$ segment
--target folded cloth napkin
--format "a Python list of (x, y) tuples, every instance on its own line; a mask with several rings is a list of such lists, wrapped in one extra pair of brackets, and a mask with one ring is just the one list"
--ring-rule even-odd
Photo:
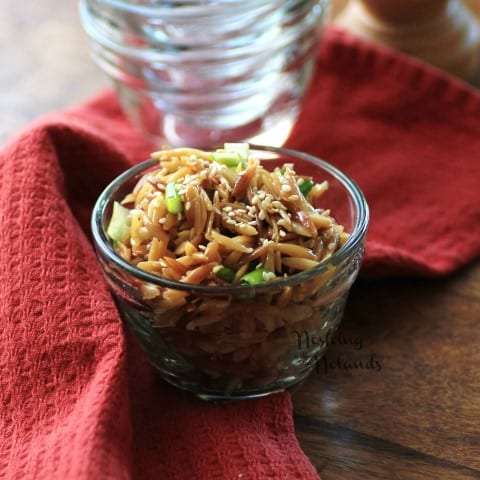
[[(8, 479), (86, 479), (144, 480), (318, 479), (318, 474), (300, 448), (295, 436), (290, 395), (286, 393), (252, 401), (220, 405), (205, 404), (163, 384), (125, 333), (97, 263), (89, 237), (89, 219), (93, 203), (104, 186), (125, 168), (147, 157), (152, 149), (126, 122), (112, 92), (108, 91), (81, 107), (42, 118), (0, 151), (0, 267), (1, 271), (0, 314), (3, 323), (0, 332), (0, 477)], [(352, 175), (364, 190), (373, 213), (364, 272), (378, 275), (406, 273), (432, 275), (446, 274), (474, 259), (480, 248), (478, 182), (479, 178), (480, 96), (472, 89), (430, 68), (398, 54), (375, 47), (330, 28), (320, 51), (315, 80), (289, 145), (319, 155)]]
[(300, 118), (287, 145), (321, 157), (338, 167), (354, 178), (363, 190), (371, 209), (366, 257), (361, 274), (372, 276), (415, 274), (437, 276), (449, 273), (473, 260), (480, 252), (480, 92), (436, 69), (399, 53), (371, 45), (340, 30), (330, 29), (320, 54), (315, 77)]

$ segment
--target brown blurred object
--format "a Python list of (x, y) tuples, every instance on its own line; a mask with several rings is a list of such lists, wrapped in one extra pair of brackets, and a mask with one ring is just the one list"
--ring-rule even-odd
[(480, 25), (477, 17), (474, 13), (480, 13), (480, 1), (444, 0), (361, 0), (333, 0), (333, 22), (357, 35), (399, 50), (416, 57), (478, 86), (480, 79)]

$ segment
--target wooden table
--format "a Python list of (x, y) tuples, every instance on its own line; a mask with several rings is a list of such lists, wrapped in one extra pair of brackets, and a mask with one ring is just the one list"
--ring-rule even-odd
[(332, 345), (327, 354), (328, 362), (319, 362), (317, 370), (294, 395), (295, 421), (300, 443), (325, 480), (390, 479), (453, 479), (458, 480), (480, 478), (480, 261), (447, 279), (427, 281), (408, 279), (356, 283), (349, 300), (347, 312), (341, 327), (337, 345)]
[[(408, 279), (357, 283), (352, 292), (338, 344), (330, 347), (327, 356), (328, 362), (320, 361), (317, 370), (294, 396), (296, 430), (302, 447), (325, 480), (376, 479), (480, 479), (480, 263), (477, 262), (447, 279), (430, 281)], [(79, 25), (75, 0), (43, 0), (39, 2), (21, 2), (14, 0), (0, 0), (0, 59), (3, 66), (0, 72), (0, 144), (4, 142), (18, 130), (42, 113), (67, 107), (87, 98), (108, 84), (88, 55), (85, 39)]]
[(88, 55), (86, 39), (79, 25), (76, 0), (50, 0), (32, 1), (0, 0), (0, 144), (2, 144), (26, 124), (44, 113), (69, 107), (85, 99), (109, 84)]

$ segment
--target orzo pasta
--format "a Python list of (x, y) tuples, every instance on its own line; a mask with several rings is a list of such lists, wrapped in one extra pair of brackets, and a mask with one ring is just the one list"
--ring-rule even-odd
[(159, 161), (159, 166), (143, 176), (132, 191), (115, 208), (108, 231), (114, 240), (116, 250), (125, 259), (141, 269), (170, 280), (205, 285), (255, 284), (291, 275), (314, 267), (330, 256), (345, 243), (348, 236), (327, 210), (318, 207), (322, 195), (328, 187), (327, 182), (315, 183), (311, 178), (297, 175), (292, 164), (286, 164), (269, 171), (240, 144), (228, 144), (229, 150), (209, 152), (188, 148), (160, 151), (151, 155)]
[[(345, 300), (356, 270), (329, 262), (316, 274), (285, 285), (274, 281), (311, 269), (330, 257), (346, 242), (348, 235), (322, 204), (328, 182), (297, 174), (293, 164), (277, 163), (270, 169), (250, 153), (246, 144), (227, 144), (222, 151), (209, 152), (188, 148), (158, 151), (151, 156), (158, 161), (119, 202), (115, 202), (107, 231), (116, 251), (123, 259), (144, 271), (175, 283), (149, 282), (139, 281), (131, 285), (136, 297), (132, 307), (129, 300), (122, 304), (127, 320), (142, 341), (153, 362), (169, 381), (188, 389), (201, 384), (200, 391), (229, 395), (233, 392), (262, 391), (290, 384), (304, 376), (326, 346), (316, 342), (299, 345), (299, 338), (323, 338), (338, 325)], [(248, 285), (256, 291), (250, 295), (236, 293), (238, 285)], [(186, 284), (194, 284), (206, 288), (187, 289)], [(268, 289), (257, 288), (258, 284), (271, 285)]]

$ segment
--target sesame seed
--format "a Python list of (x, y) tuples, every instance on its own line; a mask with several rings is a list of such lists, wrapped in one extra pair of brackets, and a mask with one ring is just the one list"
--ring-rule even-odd
[(291, 187), (288, 185), (285, 184), (281, 186), (281, 190), (282, 192), (286, 192), (287, 193), (291, 191)]
[(288, 198), (289, 201), (297, 201), (299, 198), (299, 196), (294, 194), (295, 195), (290, 195)]
[(280, 237), (284, 237), (286, 236), (286, 232), (283, 230), (279, 230), (279, 233)]

